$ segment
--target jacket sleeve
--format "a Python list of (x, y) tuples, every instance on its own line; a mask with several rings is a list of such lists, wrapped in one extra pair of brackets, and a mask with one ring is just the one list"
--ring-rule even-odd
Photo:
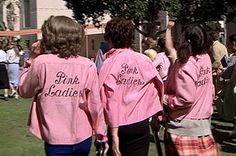
[(104, 117), (104, 110), (102, 106), (99, 94), (98, 81), (98, 79), (96, 67), (97, 66), (93, 65), (89, 68), (89, 72), (88, 79), (89, 81), (88, 85), (89, 91), (87, 95), (88, 99), (88, 110), (90, 114), (92, 121), (92, 126), (98, 136), (99, 135), (106, 136), (107, 131), (106, 133), (107, 128)]
[(30, 98), (37, 94), (38, 92), (42, 87), (42, 82), (40, 82), (40, 73), (42, 69), (42, 65), (35, 61), (34, 61), (30, 67), (23, 69), (22, 74), (21, 72), (20, 78), (18, 90), (20, 96), (24, 98)]
[[(118, 126), (119, 112), (119, 105), (117, 99), (119, 98), (113, 98), (116, 86), (116, 80), (114, 75), (112, 74), (110, 74), (110, 66), (107, 66), (107, 63), (103, 64), (103, 65), (99, 74), (99, 85), (101, 101), (104, 109), (105, 117), (106, 121), (109, 126), (109, 127), (113, 128), (120, 127)], [(121, 96), (123, 95), (118, 95)], [(111, 104), (112, 102), (112, 106)]]
[(186, 70), (180, 70), (176, 76), (176, 94), (174, 95), (165, 95), (164, 98), (164, 103), (168, 105), (168, 107), (174, 110), (184, 108), (191, 107), (195, 100), (196, 87), (194, 79), (195, 79), (192, 75), (191, 73)]

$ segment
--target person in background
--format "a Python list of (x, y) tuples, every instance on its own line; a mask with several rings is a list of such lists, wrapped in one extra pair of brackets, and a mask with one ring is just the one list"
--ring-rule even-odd
[(225, 83), (220, 77), (221, 73), (222, 75), (223, 69), (222, 71), (223, 66), (221, 62), (221, 61), (224, 56), (227, 57), (228, 57), (228, 52), (226, 46), (219, 41), (219, 33), (215, 31), (211, 31), (209, 34), (209, 38), (213, 41), (213, 43), (211, 47), (210, 54), (212, 62), (213, 72), (213, 80), (215, 88), (215, 94), (220, 96), (220, 94), (225, 94), (221, 92), (225, 91), (224, 90)]
[(0, 76), (1, 74), (0, 79), (0, 89), (4, 89), (4, 100), (7, 101), (8, 99), (8, 89), (10, 89), (8, 74), (6, 66), (7, 66), (7, 55), (5, 51), (3, 50), (4, 48), (3, 49), (3, 44), (0, 40)]
[[(234, 70), (231, 77), (229, 84), (229, 94), (232, 95), (230, 98), (232, 97), (231, 102), (232, 107), (231, 107), (233, 111), (233, 129), (229, 134), (230, 137), (232, 138), (236, 138), (236, 66), (234, 66)], [(235, 45), (236, 47), (236, 44)]]
[(99, 50), (96, 52), (95, 57), (95, 62), (98, 72), (99, 73), (101, 66), (103, 62), (103, 55), (109, 51), (110, 50), (110, 46), (109, 46), (108, 42), (104, 41), (106, 42), (101, 42), (101, 44)]
[(17, 45), (17, 46), (19, 50), (20, 58), (19, 64), (22, 69), (26, 60), (27, 61), (29, 58), (29, 48), (28, 50), (27, 46), (23, 46), (19, 44), (20, 41), (19, 40)]
[[(229, 37), (229, 47), (231, 51), (231, 53), (228, 59), (227, 66), (227, 68), (232, 68), (230, 67), (235, 66), (236, 60), (236, 34), (231, 34)], [(231, 73), (232, 75), (232, 72)]]
[(107, 23), (104, 36), (108, 41), (112, 49), (104, 55), (104, 61), (99, 74), (100, 90), (100, 94), (105, 111), (105, 115), (108, 126), (108, 139), (109, 147), (108, 156), (148, 156), (149, 145), (150, 139), (149, 118), (162, 111), (162, 104), (161, 106), (163, 91), (163, 83), (157, 71), (149, 58), (144, 55), (134, 51), (131, 47), (134, 40), (134, 26), (132, 22), (123, 18), (114, 18)]
[(159, 73), (164, 83), (167, 80), (168, 74), (169, 69), (171, 64), (167, 54), (166, 52), (165, 43), (165, 39), (163, 38), (159, 38), (158, 41), (159, 51), (156, 56), (154, 60), (153, 61), (154, 66), (155, 66)]
[(212, 77), (212, 65), (210, 57), (207, 53), (208, 47), (206, 47), (207, 38), (207, 34), (204, 28), (198, 24), (193, 24), (186, 26), (180, 38), (180, 42), (177, 49), (174, 48), (171, 33), (173, 27), (175, 23), (171, 21), (167, 24), (166, 35), (166, 47), (173, 63), (173, 65), (167, 79), (166, 84), (164, 98), (164, 109), (168, 119), (164, 139), (166, 151), (166, 155), (170, 156), (174, 155), (187, 156), (196, 155), (213, 156), (217, 156), (217, 147), (211, 131), (211, 116), (213, 112), (213, 106), (212, 106), (214, 94), (214, 87)]
[(13, 41), (10, 41), (8, 44), (7, 56), (7, 60), (8, 68), (7, 66), (9, 80), (11, 92), (10, 96), (12, 97), (14, 96), (17, 100), (18, 98), (18, 94), (17, 90), (19, 81), (20, 69), (19, 62), (20, 64), (20, 57), (19, 50)]
[(145, 49), (144, 54), (148, 56), (152, 61), (154, 61), (157, 55), (158, 46), (157, 45), (157, 41), (150, 37), (146, 37), (142, 40), (142, 44)]
[(211, 55), (213, 63), (212, 64), (213, 70), (217, 75), (221, 73), (223, 71), (221, 70), (223, 67), (221, 61), (221, 60), (223, 57), (224, 56), (228, 57), (228, 52), (226, 46), (219, 41), (219, 36), (218, 32), (213, 31), (209, 33), (209, 35), (213, 42), (212, 49), (212, 53)]
[[(88, 156), (90, 149), (92, 140), (92, 136), (95, 132), (97, 142), (107, 142), (106, 133), (107, 126), (105, 122), (103, 108), (99, 97), (98, 78), (95, 64), (89, 59), (79, 55), (84, 36), (84, 30), (82, 25), (68, 17), (64, 16), (50, 16), (44, 23), (41, 29), (42, 31), (42, 40), (37, 42), (32, 45), (32, 53), (30, 59), (27, 61), (20, 77), (19, 90), (19, 95), (25, 98), (30, 98), (34, 97), (30, 114), (29, 123), (31, 133), (45, 142), (45, 152), (47, 156), (61, 156), (65, 155), (76, 156)], [(106, 143), (106, 149), (108, 147)]]
[(234, 126), (232, 131), (229, 134), (230, 137), (235, 138), (236, 136), (236, 94), (235, 90), (236, 82), (236, 43), (236, 34), (231, 34), (229, 37), (229, 48), (231, 51), (230, 57), (228, 59), (227, 63), (227, 67), (223, 69), (224, 71), (221, 76), (226, 79), (228, 80), (225, 90), (224, 94), (223, 105), (222, 103), (223, 109), (222, 118), (229, 121), (233, 121)]

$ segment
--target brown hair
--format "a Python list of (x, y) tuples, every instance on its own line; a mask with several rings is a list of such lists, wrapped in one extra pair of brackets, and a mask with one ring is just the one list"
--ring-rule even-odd
[(84, 30), (82, 25), (68, 17), (64, 16), (50, 16), (44, 23), (41, 29), (42, 31), (42, 39), (41, 44), (44, 50), (49, 51), (53, 54), (58, 54), (60, 58), (61, 57), (64, 58), (68, 58), (72, 56), (78, 56), (80, 51), (81, 47), (84, 37)]
[(107, 40), (110, 40), (112, 43), (114, 48), (127, 48), (131, 47), (132, 44), (134, 40), (134, 27), (133, 23), (129, 20), (127, 20), (123, 18), (116, 18), (118, 17), (114, 18), (107, 23), (105, 30), (104, 38)]
[(19, 58), (20, 54), (19, 51), (20, 53), (20, 51), (18, 47), (14, 41), (8, 41), (7, 46), (8, 44), (8, 49), (13, 49), (17, 57), (18, 56)]
[(145, 37), (144, 39), (143, 37), (142, 43), (144, 43), (147, 47), (151, 49), (158, 50), (157, 41), (150, 37)]

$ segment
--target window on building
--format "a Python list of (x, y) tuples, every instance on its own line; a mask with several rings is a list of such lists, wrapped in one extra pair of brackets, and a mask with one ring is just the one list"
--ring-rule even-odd
[(95, 42), (92, 38), (91, 42), (91, 46), (92, 50), (95, 50)]
[(24, 26), (26, 27), (30, 27), (31, 26), (30, 21), (30, 0), (24, 0)]

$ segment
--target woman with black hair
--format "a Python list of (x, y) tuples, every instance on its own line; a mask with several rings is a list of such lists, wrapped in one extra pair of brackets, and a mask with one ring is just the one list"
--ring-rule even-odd
[(210, 119), (213, 112), (213, 108), (212, 106), (214, 94), (214, 88), (212, 78), (212, 66), (210, 58), (207, 52), (207, 36), (206, 32), (202, 26), (198, 24), (192, 24), (187, 26), (184, 30), (180, 38), (180, 42), (177, 50), (174, 48), (171, 35), (171, 30), (174, 25), (174, 22), (169, 22), (166, 31), (166, 47), (171, 57), (173, 65), (167, 79), (164, 97), (164, 102), (165, 110), (168, 120), (166, 125), (165, 138), (166, 155), (170, 156), (175, 155), (196, 155), (213, 156), (217, 155), (216, 144), (212, 135)]

